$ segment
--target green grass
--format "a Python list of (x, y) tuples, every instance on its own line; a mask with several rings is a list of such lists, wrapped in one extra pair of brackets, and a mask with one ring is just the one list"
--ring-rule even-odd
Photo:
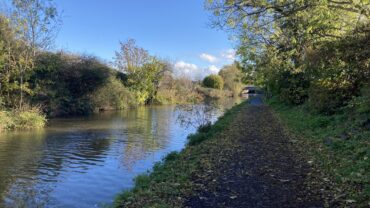
[(183, 202), (183, 196), (189, 195), (192, 191), (193, 186), (191, 180), (191, 176), (202, 168), (205, 159), (203, 155), (207, 155), (207, 146), (211, 145), (206, 142), (211, 142), (215, 136), (228, 127), (230, 123), (243, 105), (246, 105), (246, 101), (227, 111), (216, 123), (210, 126), (205, 126), (199, 129), (198, 133), (190, 135), (188, 144), (184, 150), (180, 152), (173, 152), (167, 155), (163, 160), (155, 165), (152, 171), (138, 176), (135, 180), (135, 185), (132, 190), (128, 190), (119, 195), (115, 201), (115, 207), (156, 207), (160, 208), (173, 207), (181, 207)]
[(282, 104), (275, 99), (268, 100), (268, 102), (295, 136), (295, 137), (305, 151), (313, 160), (316, 165), (325, 173), (330, 176), (335, 185), (336, 197), (344, 204), (356, 207), (365, 207), (370, 206), (370, 132), (368, 126), (365, 125), (369, 118), (369, 114), (358, 114), (354, 112), (344, 110), (340, 113), (332, 115), (322, 115), (309, 112), (305, 106), (289, 106)]
[(9, 130), (13, 128), (14, 126), (14, 120), (12, 116), (11, 112), (5, 111), (0, 111), (0, 132), (3, 131)]
[(41, 111), (35, 108), (31, 108), (33, 109), (18, 111), (20, 110), (8, 111), (0, 111), (0, 132), (2, 131), (17, 130), (21, 130), (40, 129), (44, 127), (46, 123), (46, 118), (45, 116), (41, 114)]

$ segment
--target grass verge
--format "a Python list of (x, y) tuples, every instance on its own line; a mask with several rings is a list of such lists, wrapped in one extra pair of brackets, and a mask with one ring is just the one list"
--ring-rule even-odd
[(169, 154), (160, 162), (156, 164), (150, 173), (139, 175), (135, 180), (135, 187), (131, 190), (125, 191), (116, 198), (114, 206), (117, 207), (159, 207), (163, 208), (168, 207), (181, 207), (185, 198), (182, 197), (189, 195), (192, 191), (193, 185), (191, 181), (192, 175), (202, 168), (202, 164), (205, 158), (201, 155), (207, 155), (207, 151), (208, 141), (212, 141), (215, 136), (219, 134), (227, 128), (243, 106), (248, 103), (244, 102), (235, 106), (229, 110), (212, 125), (199, 128), (198, 132), (188, 136), (189, 141), (185, 149), (180, 152), (173, 152)]
[(341, 204), (351, 207), (366, 207), (370, 206), (370, 140), (369, 119), (368, 114), (357, 114), (345, 110), (334, 115), (324, 115), (312, 113), (307, 110), (305, 106), (301, 106), (293, 107), (282, 104), (275, 99), (272, 99), (267, 102), (278, 114), (283, 121), (294, 136), (299, 144), (319, 169), (329, 176), (333, 183), (332, 188), (335, 193), (335, 199)]

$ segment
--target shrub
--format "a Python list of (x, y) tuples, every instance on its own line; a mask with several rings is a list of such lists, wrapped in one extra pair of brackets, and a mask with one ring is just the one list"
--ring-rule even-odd
[(14, 120), (13, 120), (11, 115), (10, 112), (4, 111), (0, 111), (0, 132), (4, 130), (8, 130), (14, 128)]
[(30, 108), (26, 110), (16, 110), (12, 112), (10, 111), (0, 111), (0, 131), (10, 130), (15, 129), (23, 129), (27, 130), (32, 129), (40, 129), (44, 127), (46, 123), (46, 117), (42, 114), (40, 109), (33, 107), (35, 108)]
[(361, 96), (355, 97), (351, 100), (348, 103), (343, 109), (344, 113), (350, 117), (352, 118), (352, 125), (355, 125), (360, 126), (366, 129), (370, 130), (370, 90), (367, 85), (362, 91), (362, 92)]
[(170, 153), (164, 158), (164, 161), (168, 162), (169, 161), (174, 161), (179, 158), (179, 152), (174, 151)]
[(53, 116), (82, 115), (91, 113), (93, 109), (89, 96), (107, 82), (108, 78), (116, 74), (114, 71), (96, 57), (67, 54), (62, 52), (56, 53), (45, 52), (38, 55), (35, 61), (35, 68), (30, 76), (30, 85), (34, 92), (34, 95), (32, 99), (33, 102), (45, 106), (45, 111), (48, 115)]
[(44, 127), (46, 123), (46, 119), (44, 115), (42, 115), (40, 110), (37, 108), (31, 108), (33, 109), (22, 111), (16, 112), (15, 115), (15, 128), (20, 129), (40, 129)]
[(314, 110), (321, 113), (331, 114), (338, 110), (340, 107), (344, 106), (345, 103), (350, 100), (351, 96), (351, 92), (344, 87), (338, 87), (336, 83), (323, 81), (317, 81), (312, 83), (309, 91), (309, 106)]
[(221, 76), (217, 75), (210, 75), (206, 77), (205, 77), (203, 81), (203, 86), (205, 87), (217, 89), (223, 89), (224, 85), (224, 82)]
[(111, 109), (123, 109), (133, 105), (132, 100), (133, 100), (133, 96), (129, 90), (121, 83), (121, 81), (114, 77), (110, 77), (105, 84), (92, 93), (91, 98), (92, 104), (95, 110), (98, 109), (108, 110)]
[(197, 131), (202, 133), (206, 133), (210, 131), (212, 127), (212, 123), (210, 122), (206, 122), (208, 123), (199, 126), (197, 130)]
[(278, 86), (280, 94), (280, 99), (285, 103), (297, 105), (302, 104), (306, 101), (308, 97), (308, 93), (307, 91), (309, 86), (309, 82), (305, 77), (303, 73), (293, 73), (289, 71), (285, 71), (280, 74), (280, 76), (278, 82)]
[(245, 77), (240, 68), (238, 65), (239, 64), (233, 64), (228, 66), (222, 67), (224, 68), (220, 70), (219, 75), (223, 78), (224, 82), (224, 89), (226, 89), (232, 92), (234, 97), (237, 97), (241, 92), (244, 85), (242, 82), (242, 81)]
[(233, 92), (228, 90), (223, 90), (208, 88), (200, 87), (197, 89), (203, 96), (203, 97), (207, 98), (216, 99), (220, 99), (228, 97), (233, 97)]
[(198, 83), (193, 82), (189, 79), (185, 77), (176, 78), (176, 79), (171, 76), (173, 75), (167, 75), (161, 80), (157, 94), (155, 98), (154, 102), (160, 104), (174, 104), (197, 103), (203, 99), (202, 95), (196, 90)]

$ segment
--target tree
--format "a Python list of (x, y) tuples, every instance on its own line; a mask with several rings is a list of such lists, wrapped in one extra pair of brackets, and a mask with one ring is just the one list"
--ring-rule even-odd
[[(301, 104), (305, 100), (316, 102), (323, 99), (334, 95), (341, 99), (328, 99), (339, 101), (331, 106), (338, 108), (354, 95), (359, 95), (361, 86), (369, 79), (368, 66), (369, 62), (368, 57), (369, 51), (362, 46), (368, 44), (370, 28), (370, 5), (368, 0), (348, 1), (342, 1), (324, 0), (320, 1), (280, 0), (263, 0), (259, 1), (249, 0), (209, 0), (206, 7), (214, 13), (213, 25), (232, 32), (234, 36), (238, 38), (238, 48), (237, 52), (240, 57), (243, 68), (249, 79), (266, 88), (268, 94), (273, 93), (286, 98), (293, 98), (289, 102)], [(305, 80), (298, 90), (292, 90), (300, 81)], [(315, 98), (320, 92), (320, 100)], [(306, 99), (308, 93), (312, 98)], [(281, 83), (292, 83), (288, 86)]]
[(148, 51), (136, 45), (136, 41), (133, 39), (129, 39), (125, 42), (120, 42), (120, 50), (115, 53), (116, 57), (115, 58), (115, 63), (119, 70), (129, 75), (131, 74), (135, 74), (141, 67), (149, 61), (150, 57)]
[(147, 72), (147, 75), (149, 79), (147, 84), (151, 87), (147, 88), (149, 89), (149, 96), (146, 102), (149, 103), (153, 103), (153, 102), (157, 95), (160, 83), (166, 73), (172, 71), (172, 66), (169, 62), (157, 59), (158, 58), (153, 57), (150, 63), (144, 65), (144, 70), (148, 71)]
[(171, 70), (170, 64), (155, 57), (149, 55), (148, 51), (136, 45), (135, 40), (129, 39), (128, 41), (120, 43), (120, 51), (116, 51), (115, 63), (120, 71), (127, 74), (127, 84), (129, 88), (133, 91), (139, 104), (147, 103), (151, 103), (154, 99), (157, 94), (158, 89), (160, 81), (163, 76), (165, 72)]
[(219, 74), (222, 78), (224, 81), (224, 88), (228, 90), (232, 91), (234, 96), (238, 96), (241, 92), (243, 87), (242, 78), (243, 80), (244, 76), (241, 70), (238, 66), (237, 63), (234, 63), (234, 64), (223, 67), (220, 71)]
[(210, 75), (206, 77), (205, 77), (203, 81), (203, 86), (210, 88), (212, 88), (222, 90), (224, 86), (224, 82), (221, 76), (217, 75)]
[(50, 47), (56, 34), (57, 28), (60, 22), (56, 8), (52, 3), (52, 1), (36, 0), (12, 0), (13, 5), (12, 18), (18, 45), (16, 52), (18, 56), (16, 63), (19, 70), (20, 92), (19, 107), (22, 108), (23, 102), (23, 93), (28, 91), (27, 90), (24, 85), (24, 77), (26, 72), (33, 69), (33, 61), (38, 51), (46, 49)]
[[(248, 0), (208, 0), (207, 8), (214, 13), (214, 26), (234, 31), (236, 36), (239, 37), (239, 48), (238, 52), (243, 58), (244, 65), (254, 65), (257, 58), (261, 55), (269, 50), (273, 47), (281, 53), (287, 53), (290, 58), (286, 60), (293, 63), (295, 68), (301, 68), (307, 50), (318, 45), (323, 42), (340, 39), (344, 35), (356, 35), (367, 30), (365, 26), (368, 22), (370, 15), (370, 9), (369, 2), (365, 0), (355, 1), (335, 1), (331, 0), (317, 1), (264, 0), (260, 1)], [(252, 67), (244, 67), (248, 70)], [(252, 69), (256, 70), (256, 66)]]
[(31, 49), (33, 57), (35, 56), (38, 50), (43, 50), (47, 49), (52, 45), (60, 24), (61, 22), (58, 11), (54, 4), (52, 0), (14, 0), (12, 1), (14, 9), (12, 15), (18, 30), (18, 37), (26, 43), (28, 44)]
[(5, 94), (6, 94), (10, 95), (7, 93), (9, 89), (10, 80), (10, 76), (9, 61), (9, 50), (10, 42), (14, 41), (14, 35), (12, 29), (11, 29), (9, 24), (9, 20), (7, 17), (0, 15), (0, 95), (1, 103), (4, 104), (2, 98)]
[[(6, 100), (5, 104), (12, 107), (15, 105), (15, 100), (19, 100), (20, 107), (23, 102), (23, 91), (29, 91), (28, 87), (23, 85), (23, 73), (22, 69), (25, 69), (32, 64), (29, 54), (29, 49), (25, 43), (17, 38), (17, 34), (9, 18), (4, 16), (0, 16), (0, 52), (2, 56), (2, 67), (0, 72), (2, 76), (0, 78), (0, 93), (6, 96)], [(13, 96), (20, 90), (20, 99)]]

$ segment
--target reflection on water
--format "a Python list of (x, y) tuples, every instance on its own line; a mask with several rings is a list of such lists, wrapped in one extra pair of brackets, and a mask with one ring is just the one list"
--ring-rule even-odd
[[(49, 127), (42, 131), (9, 133), (0, 136), (0, 207), (92, 207), (111, 203), (117, 193), (133, 186), (133, 178), (149, 169), (165, 155), (171, 151), (183, 149), (188, 134), (194, 132), (194, 128), (183, 128), (176, 120), (180, 112), (173, 106), (155, 106), (153, 107), (145, 107), (119, 112), (111, 112), (83, 118), (58, 119), (50, 121)], [(222, 109), (215, 108), (213, 113), (218, 116), (222, 113)]]

